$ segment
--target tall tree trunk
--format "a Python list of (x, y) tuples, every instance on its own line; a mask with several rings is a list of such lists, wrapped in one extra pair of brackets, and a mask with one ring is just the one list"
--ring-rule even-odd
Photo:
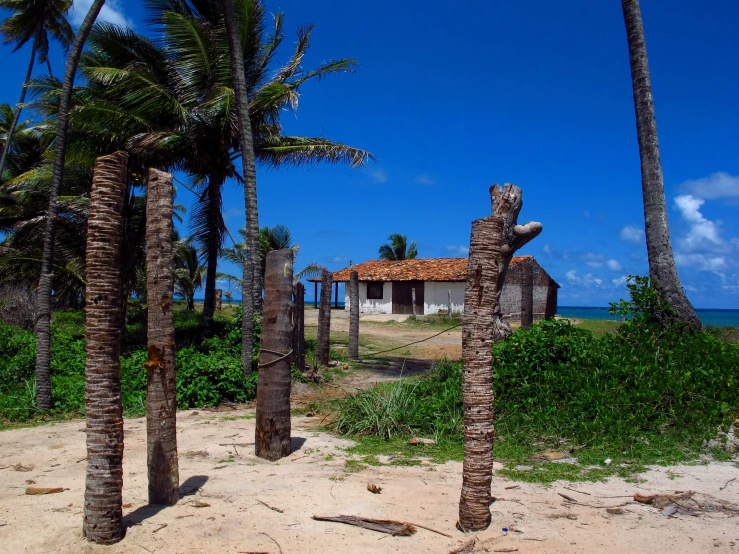
[(222, 191), (223, 179), (210, 176), (207, 193), (207, 224), (209, 229), (206, 247), (207, 264), (205, 290), (202, 317), (202, 335), (205, 339), (213, 335), (213, 318), (215, 310), (216, 300), (217, 266), (222, 244), (223, 231), (222, 208)]
[(242, 285), (242, 364), (244, 372), (249, 375), (252, 371), (253, 341), (253, 315), (257, 304), (257, 296), (261, 299), (261, 274), (255, 161), (253, 140), (244, 67), (244, 58), (240, 41), (241, 35), (232, 0), (221, 0), (228, 37), (239, 130), (243, 172), (246, 221), (246, 235), (245, 242), (247, 247)]
[(188, 301), (187, 308), (188, 311), (194, 311), (194, 294), (189, 294), (187, 300)]
[(174, 286), (173, 211), (174, 191), (171, 174), (150, 168), (147, 192), (146, 261), (147, 283), (147, 327), (148, 361), (143, 365), (147, 370), (147, 455), (149, 504), (177, 504), (179, 496), (179, 480), (176, 429), (176, 387), (175, 342), (173, 307)]
[(305, 288), (302, 282), (298, 282), (293, 285), (294, 307), (294, 315), (293, 319), (294, 323), (293, 336), (293, 363), (299, 371), (305, 372), (305, 347), (304, 324), (304, 304)]
[(47, 410), (52, 408), (50, 371), (51, 353), (51, 321), (54, 247), (57, 212), (58, 214), (57, 198), (60, 193), (63, 181), (68, 121), (75, 74), (83, 47), (97, 16), (104, 4), (104, 0), (94, 0), (76, 35), (67, 60), (58, 117), (52, 180), (43, 241), (43, 250), (38, 292), (38, 306), (35, 330), (36, 338), (36, 350), (37, 405), (40, 410)]
[(622, 0), (622, 6), (627, 33), (641, 167), (646, 239), (650, 276), (653, 286), (664, 293), (666, 301), (675, 314), (662, 313), (657, 315), (663, 325), (674, 319), (681, 321), (693, 329), (701, 329), (701, 322), (683, 290), (676, 268), (670, 238), (654, 106), (643, 24), (638, 0)]
[(522, 329), (529, 329), (533, 323), (534, 301), (534, 297), (533, 290), (534, 286), (533, 279), (533, 258), (529, 257), (522, 262), (521, 296), (520, 313), (520, 324)]
[(110, 544), (118, 541), (124, 536), (121, 524), (122, 510), (122, 462), (124, 445), (120, 374), (120, 347), (122, 331), (121, 304), (121, 252), (125, 230), (124, 211), (128, 154), (120, 151), (97, 159), (94, 168), (88, 220), (86, 255), (86, 426), (87, 464), (84, 509), (83, 532), (88, 540), (101, 544)]
[(359, 360), (359, 307), (358, 272), (353, 271), (350, 273), (349, 290), (350, 312), (349, 324), (350, 326), (349, 333), (349, 358), (355, 360)]
[(282, 249), (269, 252), (266, 259), (264, 323), (261, 337), (260, 366), (258, 375), (256, 417), (255, 452), (258, 457), (274, 461), (291, 454), (291, 435), (290, 402), (291, 376), (290, 367), (293, 332), (293, 304), (292, 300), (293, 282), (293, 249)]
[(14, 114), (12, 121), (7, 133), (5, 143), (0, 160), (0, 180), (5, 167), (7, 156), (10, 150), (12, 140), (15, 130), (19, 121), (22, 110), (22, 105), (25, 100), (28, 85), (31, 79), (33, 66), (36, 58), (40, 35), (44, 31), (40, 24), (34, 38), (31, 55), (27, 71), (26, 77), (23, 84), (17, 109)]
[(463, 482), (460, 501), (458, 526), (463, 532), (483, 530), (489, 526), (491, 519), (490, 513), (494, 431), (493, 414), (492, 348), (494, 337), (494, 309), (496, 302), (496, 284), (498, 277), (498, 264), (501, 257), (503, 218), (498, 215), (473, 221), (464, 302), (463, 339), (463, 376), (462, 387), (464, 436)]
[(329, 362), (330, 342), (331, 299), (332, 277), (332, 273), (324, 268), (322, 275), (320, 301), (318, 323), (318, 329), (316, 355), (318, 364), (327, 366)]

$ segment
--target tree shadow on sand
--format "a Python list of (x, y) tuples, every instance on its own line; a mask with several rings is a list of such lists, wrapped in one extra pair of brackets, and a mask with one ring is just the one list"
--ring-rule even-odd
[[(170, 506), (164, 505), (147, 504), (140, 507), (123, 517), (122, 524), (125, 529), (140, 524), (144, 521), (154, 516)], [(210, 477), (203, 475), (196, 475), (190, 477), (180, 485), (179, 492), (180, 498), (195, 495), (205, 484)]]

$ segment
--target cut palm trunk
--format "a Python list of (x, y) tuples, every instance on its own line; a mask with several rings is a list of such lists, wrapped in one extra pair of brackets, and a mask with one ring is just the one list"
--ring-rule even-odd
[(176, 429), (176, 387), (175, 342), (173, 306), (174, 282), (174, 253), (172, 241), (174, 227), (172, 218), (174, 193), (171, 174), (150, 168), (147, 191), (146, 254), (147, 292), (147, 309), (148, 315), (147, 330), (148, 360), (144, 365), (147, 371), (147, 458), (149, 494), (149, 504), (175, 505), (179, 497), (179, 480)]
[(293, 288), (293, 249), (282, 249), (269, 252), (266, 258), (265, 293), (264, 312), (257, 392), (255, 453), (258, 457), (274, 461), (291, 454), (290, 394), (291, 386), (291, 348), (293, 336), (292, 292)]
[(358, 274), (355, 270), (350, 273), (349, 292), (350, 303), (349, 334), (349, 358), (356, 361), (359, 357), (359, 307)]
[(305, 288), (302, 283), (298, 282), (293, 286), (294, 306), (294, 311), (293, 320), (294, 324), (293, 333), (293, 355), (292, 353), (293, 365), (300, 371), (305, 372), (305, 346), (304, 323), (304, 304)]
[(124, 214), (128, 154), (123, 151), (96, 159), (94, 169), (88, 220), (86, 274), (86, 427), (87, 461), (83, 531), (88, 540), (101, 544), (112, 544), (122, 539), (122, 486), (123, 428), (120, 375), (120, 348), (122, 325), (122, 308), (121, 253), (125, 229)]
[(329, 362), (330, 344), (331, 297), (332, 279), (332, 273), (324, 269), (322, 274), (320, 300), (318, 324), (318, 329), (316, 353), (317, 361), (319, 365), (327, 366)]

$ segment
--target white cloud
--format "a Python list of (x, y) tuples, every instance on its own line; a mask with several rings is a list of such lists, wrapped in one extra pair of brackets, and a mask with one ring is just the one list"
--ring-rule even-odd
[(724, 172), (717, 172), (707, 177), (699, 179), (686, 181), (678, 186), (679, 190), (698, 198), (708, 199), (729, 198), (739, 198), (739, 176), (734, 176)]
[(681, 253), (676, 253), (674, 257), (676, 265), (680, 266), (696, 268), (705, 271), (718, 271), (727, 268), (728, 265), (724, 256), (714, 256), (698, 253), (691, 253), (687, 254)]
[(382, 169), (374, 169), (369, 171), (369, 175), (372, 180), (373, 181), (378, 184), (383, 184), (387, 183), (388, 179), (387, 173)]
[(465, 246), (448, 245), (445, 249), (447, 253), (456, 257), (467, 257), (469, 254), (469, 248)]
[(587, 253), (580, 256), (580, 259), (586, 263), (586, 265), (592, 268), (599, 268), (603, 266), (605, 257), (603, 254)]
[(420, 174), (415, 176), (413, 180), (414, 183), (425, 186), (431, 186), (436, 184), (436, 182), (430, 175), (426, 174)]
[[(119, 0), (108, 0), (103, 6), (95, 22), (107, 22), (119, 25), (133, 27), (132, 19), (127, 18), (122, 7), (124, 3)], [(82, 23), (90, 8), (93, 0), (75, 0), (72, 8), (70, 11), (70, 18), (71, 22), (74, 26), (78, 26)]]
[(636, 227), (630, 226), (625, 226), (620, 232), (619, 236), (624, 242), (628, 242), (634, 244), (638, 244), (642, 242), (644, 233), (642, 229)]
[(627, 282), (628, 278), (627, 276), (623, 276), (616, 279), (612, 279), (612, 283), (617, 287), (624, 285)]
[(552, 250), (550, 245), (548, 244), (550, 243), (545, 243), (542, 247), (542, 252), (547, 255), (551, 255), (552, 254)]
[(566, 278), (569, 283), (575, 285), (579, 285), (587, 287), (600, 286), (603, 284), (603, 280), (599, 278), (595, 277), (590, 273), (586, 274), (582, 277), (578, 276), (576, 270), (572, 269), (566, 273)]
[(707, 245), (707, 242), (716, 245), (722, 245), (724, 242), (719, 236), (718, 228), (715, 223), (705, 218), (700, 211), (701, 206), (706, 202), (704, 200), (696, 198), (691, 195), (682, 195), (675, 198), (674, 202), (676, 207), (685, 221), (690, 225), (690, 230), (687, 236), (681, 240), (681, 247), (690, 251)]
[(330, 257), (326, 258), (327, 261), (332, 263), (341, 264), (346, 264), (350, 261), (348, 257), (338, 256), (332, 256), (334, 257)]
[(606, 261), (606, 266), (607, 266), (609, 270), (616, 272), (622, 272), (623, 268), (619, 262), (615, 259), (610, 259)]

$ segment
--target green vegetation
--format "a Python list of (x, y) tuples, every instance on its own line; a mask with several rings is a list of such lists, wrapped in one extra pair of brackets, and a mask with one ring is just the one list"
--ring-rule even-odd
[[(200, 341), (200, 314), (185, 309), (178, 303), (175, 312), (178, 409), (217, 405), (222, 401), (243, 402), (255, 398), (257, 373), (245, 378), (241, 367), (241, 311), (234, 309), (232, 317), (217, 313), (214, 327), (216, 334), (213, 338)], [(52, 416), (78, 416), (84, 414), (85, 365), (84, 314), (80, 310), (55, 313), (53, 325), (52, 388), (54, 405)], [(0, 322), (0, 422), (28, 421), (35, 416), (35, 338), (32, 333)], [(137, 416), (145, 413), (146, 372), (142, 365), (146, 360), (145, 312), (133, 304), (129, 309), (129, 323), (122, 342), (121, 371), (122, 396), (124, 415)]]
[[(599, 337), (564, 320), (548, 320), (520, 331), (494, 347), (494, 373), (496, 424), (495, 458), (507, 465), (505, 472), (513, 478), (549, 482), (558, 479), (598, 479), (617, 473), (627, 477), (639, 472), (647, 464), (694, 460), (701, 452), (728, 459), (739, 454), (728, 447), (705, 446), (722, 431), (727, 431), (739, 414), (739, 345), (715, 338), (711, 332), (684, 333), (680, 328), (664, 328), (638, 315), (644, 308), (632, 293), (632, 301), (619, 306), (634, 315), (616, 329)], [(383, 453), (410, 460), (420, 457), (436, 460), (461, 459), (462, 447), (461, 363), (440, 362), (425, 376), (383, 384), (336, 402), (334, 427), (339, 433), (357, 438), (360, 444), (351, 451), (361, 456)], [(535, 455), (550, 448), (577, 460), (573, 464), (536, 461)], [(435, 439), (436, 445), (408, 445), (408, 437), (414, 435)]]

